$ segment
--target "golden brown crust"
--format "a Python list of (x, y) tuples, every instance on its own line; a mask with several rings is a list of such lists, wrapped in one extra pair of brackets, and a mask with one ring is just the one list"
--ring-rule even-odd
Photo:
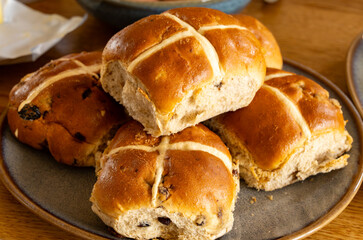
[[(92, 144), (86, 142), (82, 142), (77, 139), (70, 134), (64, 134), (68, 131), (63, 125), (54, 123), (51, 127), (47, 127), (46, 132), (45, 141), (48, 145), (43, 145), (44, 149), (47, 146), (52, 155), (56, 160), (69, 165), (80, 166), (86, 165), (84, 160), (85, 156), (88, 156), (92, 154), (93, 148)], [(19, 137), (20, 141), (27, 143), (21, 140), (20, 135)], [(31, 139), (30, 139), (31, 143), (35, 142)], [(29, 136), (32, 136), (32, 131)], [(45, 132), (43, 126), (43, 132)]]
[(174, 212), (178, 211), (182, 212), (186, 215), (198, 215), (199, 213), (208, 214), (210, 218), (222, 219), (226, 213), (230, 213), (230, 208), (234, 198), (236, 190), (234, 186), (234, 182), (231, 174), (226, 169), (223, 163), (219, 159), (212, 155), (201, 151), (168, 151), (165, 158), (163, 177), (163, 186), (169, 191), (170, 197), (161, 204), (169, 211)]
[(36, 72), (23, 78), (19, 84), (15, 85), (10, 94), (8, 120), (10, 128), (20, 141), (38, 149), (48, 147), (56, 160), (67, 164), (79, 166), (93, 164), (87, 160), (96, 152), (98, 147), (111, 129), (125, 121), (125, 116), (122, 108), (98, 86), (97, 74), (99, 74), (99, 69), (93, 72), (69, 75), (41, 89), (35, 94), (33, 99), (22, 107), (22, 103), (30, 97), (39, 86), (46, 83), (52, 78), (59, 76), (67, 72), (90, 66), (99, 66), (101, 62), (101, 53), (97, 52), (88, 53), (84, 52), (79, 54), (72, 54), (51, 62)]
[(149, 97), (153, 102), (155, 106), (162, 114), (166, 114), (172, 111), (176, 103), (181, 101), (184, 96), (187, 92), (200, 86), (207, 82), (211, 81), (213, 77), (213, 72), (210, 64), (200, 43), (193, 37), (187, 37), (167, 46), (146, 59), (136, 66), (132, 73), (141, 80), (148, 91)]
[[(233, 28), (225, 29), (217, 29), (206, 31), (204, 35), (212, 44), (216, 50), (218, 54), (221, 67), (223, 68), (227, 76), (236, 76), (243, 75), (247, 72), (249, 68), (263, 69), (265, 65), (265, 61), (263, 60), (263, 56), (260, 51), (261, 45), (253, 35), (251, 32)], [(241, 64), (238, 67), (236, 63)]]
[(257, 166), (263, 169), (270, 170), (277, 168), (285, 159), (295, 147), (299, 145), (303, 139), (303, 134), (299, 125), (297, 124), (293, 115), (281, 100), (272, 92), (268, 89), (262, 87), (257, 93), (250, 105), (244, 108), (218, 116), (217, 120), (227, 132), (232, 134), (249, 152), (252, 156)]
[(267, 85), (277, 88), (291, 99), (298, 107), (301, 113), (308, 125), (311, 131), (315, 133), (333, 130), (338, 130), (344, 132), (345, 124), (340, 106), (336, 102), (329, 99), (329, 93), (318, 84), (311, 80), (303, 76), (297, 75), (291, 75), (293, 76), (277, 77), (266, 82)]
[(152, 186), (154, 182), (157, 152), (147, 152), (140, 150), (129, 150), (121, 151), (111, 156), (106, 160), (100, 160), (106, 162), (99, 174), (98, 179), (93, 189), (92, 195), (92, 199), (97, 202), (98, 207), (107, 214), (111, 216), (117, 216), (121, 212), (134, 209), (138, 209), (151, 206), (151, 198)]
[(234, 17), (240, 21), (241, 25), (249, 29), (255, 36), (260, 42), (262, 47), (264, 50), (264, 54), (266, 62), (266, 66), (272, 68), (276, 68), (281, 69), (283, 62), (281, 54), (280, 49), (276, 40), (270, 31), (259, 21), (255, 18), (246, 15), (240, 14), (235, 14)]

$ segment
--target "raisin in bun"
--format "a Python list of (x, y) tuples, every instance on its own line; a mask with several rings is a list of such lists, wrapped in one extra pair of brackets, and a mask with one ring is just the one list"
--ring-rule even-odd
[(121, 127), (100, 159), (101, 168), (98, 174), (98, 179), (94, 186), (91, 198), (93, 211), (109, 226), (122, 236), (139, 239), (149, 239), (161, 237), (167, 239), (214, 239), (230, 231), (233, 223), (233, 212), (237, 193), (239, 189), (238, 170), (238, 165), (232, 163), (229, 151), (218, 136), (201, 124), (184, 130), (171, 136), (153, 137), (145, 133), (141, 124), (135, 121), (130, 121)]
[(253, 17), (241, 14), (232, 15), (239, 20), (242, 25), (250, 30), (260, 42), (263, 52), (266, 63), (266, 67), (270, 68), (274, 68), (281, 69), (283, 64), (283, 61), (279, 46), (276, 40), (273, 35), (268, 28), (263, 25), (260, 21)]
[(319, 85), (308, 78), (280, 70), (274, 69), (268, 69), (264, 86), (258, 91), (255, 98), (249, 106), (236, 111), (223, 114), (211, 120), (207, 123), (212, 129), (216, 130), (229, 147), (232, 155), (240, 163), (240, 175), (249, 186), (270, 191), (304, 179), (312, 175), (326, 172), (346, 166), (349, 155), (344, 153), (351, 148), (352, 138), (345, 129), (345, 123), (339, 102), (329, 98), (329, 93)]
[(101, 73), (101, 81), (103, 88), (126, 108), (129, 114), (143, 125), (146, 131), (154, 136), (167, 135), (174, 133), (224, 112), (238, 109), (249, 104), (257, 91), (263, 83), (265, 72), (265, 62), (260, 43), (251, 32), (232, 16), (214, 9), (200, 8), (180, 8), (170, 10), (159, 15), (148, 16), (123, 29), (112, 37), (107, 44), (103, 52), (103, 63)]
[(9, 98), (8, 122), (12, 132), (20, 141), (38, 149), (49, 148), (50, 152), (57, 161), (70, 165), (83, 166), (95, 166), (95, 160), (106, 147), (106, 143), (115, 132), (120, 124), (125, 121), (124, 110), (110, 96), (103, 91), (98, 82), (101, 65), (101, 52), (83, 52), (78, 54), (72, 54), (53, 61), (33, 73), (27, 75), (11, 90)]

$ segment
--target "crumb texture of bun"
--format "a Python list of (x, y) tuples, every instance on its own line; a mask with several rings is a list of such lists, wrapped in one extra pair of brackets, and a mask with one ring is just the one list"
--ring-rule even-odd
[(231, 157), (228, 150), (219, 137), (204, 126), (200, 124), (173, 135), (155, 138), (143, 131), (143, 126), (135, 121), (130, 121), (121, 127), (101, 158), (97, 181), (94, 186), (91, 197), (92, 209), (103, 221), (107, 225), (123, 236), (138, 239), (151, 239), (160, 237), (166, 239), (214, 239), (223, 235), (232, 229), (233, 222), (233, 211), (239, 187), (238, 170), (238, 164), (232, 162)]
[(305, 77), (277, 69), (268, 69), (267, 71), (265, 83), (257, 93), (250, 105), (236, 111), (223, 114), (206, 122), (209, 127), (216, 131), (230, 149), (232, 156), (240, 165), (240, 175), (246, 182), (248, 186), (269, 191), (274, 190), (304, 179), (312, 175), (326, 172), (346, 166), (349, 155), (344, 153), (350, 150), (353, 140), (345, 128), (345, 123), (339, 102), (334, 99), (329, 98), (329, 93), (315, 82)]
[(263, 83), (266, 69), (265, 61), (261, 45), (254, 35), (235, 18), (217, 10), (202, 8), (180, 8), (170, 10), (158, 15), (154, 15), (144, 18), (125, 28), (113, 36), (106, 45), (102, 57), (101, 82), (104, 89), (119, 102), (124, 105), (130, 116), (141, 123), (146, 131), (154, 136), (167, 135), (178, 132), (185, 128), (225, 112), (238, 109), (249, 104), (257, 91)]
[(242, 26), (247, 28), (254, 34), (256, 38), (260, 41), (266, 63), (266, 67), (269, 68), (282, 69), (283, 61), (279, 45), (270, 30), (259, 21), (255, 18), (247, 15), (239, 14), (232, 15), (239, 20)]
[(122, 107), (100, 87), (99, 78), (101, 63), (101, 52), (83, 52), (75, 54), (71, 54), (50, 62), (35, 72), (27, 75), (11, 90), (9, 97), (8, 121), (10, 129), (18, 140), (37, 149), (49, 148), (50, 152), (57, 161), (70, 165), (81, 166), (94, 166), (96, 160), (105, 148), (109, 139), (114, 135), (118, 127), (127, 119)]

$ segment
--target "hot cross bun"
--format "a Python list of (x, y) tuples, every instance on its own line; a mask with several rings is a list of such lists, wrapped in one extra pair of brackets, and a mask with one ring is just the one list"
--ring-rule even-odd
[(233, 112), (226, 113), (210, 120), (206, 123), (219, 134), (229, 147), (232, 155), (240, 165), (240, 175), (249, 186), (269, 191), (279, 188), (322, 172), (326, 172), (346, 166), (349, 155), (344, 153), (351, 148), (352, 139), (345, 127), (345, 123), (339, 102), (334, 99), (329, 98), (329, 93), (314, 81), (302, 76), (276, 69), (268, 69), (267, 71), (265, 83), (249, 106)]
[(9, 98), (8, 122), (11, 130), (18, 140), (37, 149), (47, 148), (56, 160), (66, 164), (80, 166), (95, 166), (95, 160), (102, 152), (106, 146), (106, 142), (111, 138), (118, 128), (126, 119), (123, 108), (118, 104), (107, 94), (103, 91), (99, 84), (99, 76), (101, 65), (101, 52), (83, 52), (81, 53), (68, 55), (49, 63), (35, 72), (27, 75), (11, 90)]
[(236, 19), (232, 16), (216, 10), (204, 8), (180, 8), (170, 10), (159, 15), (153, 15), (142, 19), (120, 31), (110, 39), (103, 52), (103, 63), (101, 73), (101, 82), (104, 89), (125, 107), (130, 115), (136, 120), (143, 124), (146, 131), (154, 136), (167, 135), (174, 133), (224, 112), (238, 109), (249, 104), (257, 91), (263, 83), (266, 69), (264, 57), (260, 43), (253, 34)]
[(166, 239), (214, 239), (230, 231), (233, 224), (233, 210), (239, 188), (238, 169), (238, 164), (232, 162), (230, 153), (219, 137), (201, 124), (184, 130), (171, 136), (153, 137), (145, 133), (141, 124), (132, 120), (121, 127), (100, 160), (101, 165), (98, 174), (98, 180), (94, 186), (91, 198), (93, 211), (109, 226), (123, 236), (138, 239), (151, 239), (160, 237)]

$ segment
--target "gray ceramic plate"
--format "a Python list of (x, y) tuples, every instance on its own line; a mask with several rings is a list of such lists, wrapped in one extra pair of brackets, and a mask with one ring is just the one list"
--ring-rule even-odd
[[(330, 173), (317, 175), (306, 180), (272, 192), (257, 191), (246, 187), (241, 181), (241, 189), (235, 212), (235, 221), (233, 230), (221, 239), (273, 239), (282, 237), (284, 239), (296, 239), (304, 237), (318, 230), (332, 220), (347, 206), (358, 190), (362, 180), (362, 122), (355, 108), (346, 96), (336, 87), (323, 77), (290, 61), (286, 61), (283, 69), (303, 75), (315, 80), (329, 90), (330, 94), (341, 102), (345, 117), (348, 121), (347, 128), (354, 139), (353, 147), (350, 152), (351, 156), (347, 167)], [(70, 232), (89, 239), (117, 239), (108, 231), (106, 226), (91, 212), (89, 198), (92, 187), (96, 179), (92, 168), (76, 168), (62, 165), (55, 162), (47, 152), (40, 152), (18, 142), (11, 134), (7, 124), (3, 120), (1, 132), (1, 153), (0, 176), (7, 188), (19, 201), (41, 217)], [(249, 203), (253, 196), (257, 201), (253, 204)], [(272, 194), (273, 200), (268, 199)]]
[(348, 88), (354, 103), (356, 104), (358, 110), (363, 118), (363, 33), (362, 31), (353, 42), (349, 50), (347, 57), (347, 72)]

